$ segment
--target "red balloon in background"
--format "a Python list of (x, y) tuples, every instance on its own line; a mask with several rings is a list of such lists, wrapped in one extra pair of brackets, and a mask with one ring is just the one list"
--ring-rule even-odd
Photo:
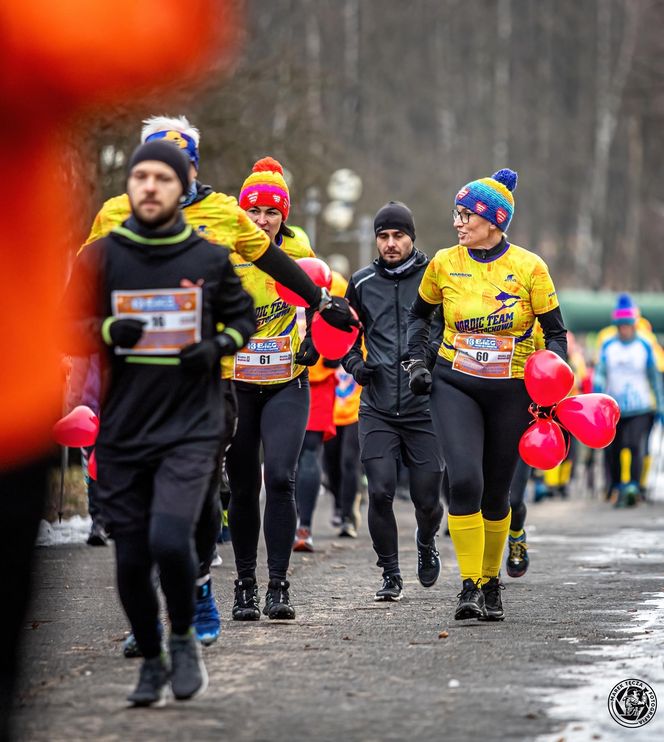
[(93, 480), (97, 481), (97, 464), (95, 450), (93, 450), (90, 455), (88, 462), (88, 471), (89, 477)]
[[(352, 327), (350, 331), (344, 331), (334, 327), (325, 321), (319, 313), (316, 313), (312, 321), (311, 330), (311, 334), (314, 345), (317, 351), (324, 357), (331, 360), (336, 360), (344, 356), (351, 348), (358, 336), (359, 332), (359, 327)], [(350, 311), (353, 317), (357, 320), (357, 314), (351, 306)]]
[[(317, 258), (302, 258), (295, 261), (317, 286), (330, 289), (332, 282), (332, 274), (330, 269), (325, 262)], [(309, 307), (308, 303), (297, 294), (289, 289), (279, 282), (275, 282), (275, 287), (278, 294), (283, 301), (289, 304), (302, 307)]]
[(59, 420), (53, 427), (53, 438), (59, 445), (71, 447), (83, 447), (93, 445), (96, 441), (99, 429), (99, 420), (96, 414), (84, 404), (76, 407), (67, 415)]
[(555, 416), (563, 426), (583, 444), (592, 448), (604, 448), (612, 442), (616, 433), (616, 426), (620, 416), (620, 410), (616, 401), (608, 395), (599, 393), (591, 393), (569, 397), (561, 401), (556, 407)]
[(524, 379), (527, 390), (530, 396), (538, 405), (547, 406), (555, 404), (568, 395), (574, 385), (574, 375), (570, 366), (557, 355), (551, 351), (545, 350), (538, 350), (527, 359), (524, 369)]
[(567, 448), (561, 428), (555, 421), (548, 419), (537, 419), (523, 434), (519, 443), (519, 454), (526, 464), (538, 469), (545, 470), (555, 468), (565, 459)]

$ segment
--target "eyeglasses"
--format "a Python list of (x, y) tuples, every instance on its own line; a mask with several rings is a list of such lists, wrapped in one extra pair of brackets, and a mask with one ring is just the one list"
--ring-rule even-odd
[(451, 213), (452, 215), (453, 223), (457, 221), (457, 219), (460, 220), (462, 224), (469, 224), (470, 218), (474, 212), (466, 211), (460, 212), (454, 208)]

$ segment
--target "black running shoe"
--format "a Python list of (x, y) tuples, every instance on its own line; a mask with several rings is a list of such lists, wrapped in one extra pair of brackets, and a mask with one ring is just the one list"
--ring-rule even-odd
[(126, 699), (133, 705), (138, 707), (155, 706), (163, 706), (165, 702), (165, 697), (169, 675), (164, 656), (160, 656), (143, 661), (140, 671), (138, 684), (133, 692)]
[(376, 593), (374, 599), (376, 601), (390, 601), (395, 602), (400, 601), (402, 597), (403, 583), (401, 576), (397, 574), (398, 575), (391, 575), (383, 576), (383, 585)]
[(171, 661), (171, 671), (170, 678), (172, 691), (177, 700), (187, 700), (200, 695), (207, 689), (208, 677), (202, 657), (201, 645), (197, 639), (193, 628), (187, 635), (171, 635), (169, 642)]
[(106, 546), (108, 543), (109, 535), (104, 528), (103, 524), (97, 521), (93, 521), (89, 535), (86, 542), (89, 546)]
[(295, 619), (295, 611), (290, 602), (289, 595), (289, 589), (290, 585), (288, 581), (276, 578), (272, 578), (269, 582), (265, 598), (265, 604), (262, 612), (270, 619)]
[(468, 578), (463, 581), (462, 590), (457, 596), (459, 599), (455, 613), (454, 620), (461, 620), (485, 617), (486, 615), (484, 594), (480, 588), (480, 580), (475, 583), (472, 579)]
[(499, 577), (492, 577), (488, 582), (483, 585), (481, 589), (484, 597), (486, 615), (478, 617), (479, 620), (494, 621), (501, 621), (505, 618), (501, 596), (501, 591), (505, 589), (500, 581)]
[(517, 578), (523, 576), (528, 569), (529, 565), (528, 545), (526, 539), (525, 531), (519, 538), (508, 537), (508, 555), (506, 563), (506, 567), (508, 575), (513, 578)]
[(251, 578), (244, 578), (240, 580), (235, 580), (235, 591), (234, 602), (232, 610), (232, 619), (239, 621), (256, 621), (260, 619), (260, 611), (257, 585), (255, 579)]
[(424, 544), (420, 543), (417, 530), (415, 535), (418, 554), (417, 576), (421, 585), (426, 588), (433, 586), (436, 582), (440, 574), (441, 564), (438, 552), (435, 545), (435, 539), (432, 539), (431, 544)]

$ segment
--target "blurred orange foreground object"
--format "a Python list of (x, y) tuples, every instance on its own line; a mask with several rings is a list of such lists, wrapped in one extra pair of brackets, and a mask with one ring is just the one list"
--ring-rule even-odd
[(71, 220), (70, 210), (80, 208), (52, 175), (60, 166), (60, 154), (52, 134), (75, 114), (100, 103), (132, 103), (138, 96), (156, 88), (163, 90), (194, 78), (228, 60), (236, 36), (232, 2), (226, 0), (22, 0), (0, 4), (0, 69), (0, 151), (2, 166), (0, 193), (4, 221), (0, 239), (0, 339), (3, 351), (0, 366), (0, 469), (13, 467), (49, 446), (51, 427), (61, 413), (61, 381), (59, 359), (64, 339), (58, 313), (66, 255), (73, 247), (63, 243), (63, 229)]

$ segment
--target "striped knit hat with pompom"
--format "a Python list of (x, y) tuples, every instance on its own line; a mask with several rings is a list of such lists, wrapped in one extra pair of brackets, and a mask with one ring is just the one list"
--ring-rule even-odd
[(290, 206), (290, 200), (288, 187), (283, 176), (283, 168), (278, 161), (270, 157), (266, 157), (257, 161), (252, 168), (252, 172), (243, 183), (239, 198), (239, 204), (245, 211), (254, 206), (264, 206), (278, 209), (281, 213), (284, 221), (288, 218)]
[(457, 194), (455, 200), (455, 205), (461, 205), (492, 223), (502, 231), (506, 232), (514, 212), (514, 199), (512, 193), (517, 183), (517, 173), (506, 168), (498, 171), (489, 178), (484, 178), (467, 183)]

